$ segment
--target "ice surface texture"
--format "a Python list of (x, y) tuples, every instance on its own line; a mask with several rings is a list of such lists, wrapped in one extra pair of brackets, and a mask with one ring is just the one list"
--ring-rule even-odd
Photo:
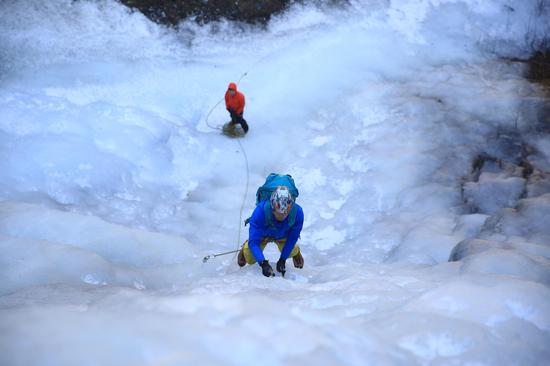
[[(522, 65), (500, 57), (526, 57), (532, 40), (548, 32), (547, 10), (535, 7), (539, 1), (457, 0), (352, 1), (349, 10), (296, 6), (259, 28), (220, 22), (201, 27), (191, 22), (182, 24), (178, 32), (160, 26), (112, 0), (0, 1), (0, 328), (0, 365), (244, 365), (248, 364), (283, 365), (419, 365), (438, 364), (543, 365), (550, 359), (549, 214), (548, 174), (550, 163), (548, 136), (537, 131), (542, 92), (522, 77)], [(249, 159), (251, 193), (271, 171), (289, 173), (295, 178), (306, 220), (300, 242), (306, 265), (302, 271), (287, 266), (287, 278), (264, 278), (256, 265), (239, 269), (230, 255), (201, 264), (203, 255), (236, 249), (239, 210), (246, 180), (245, 161), (236, 142), (207, 127), (205, 117), (223, 95), (227, 84), (248, 72), (238, 85), (248, 98), (245, 114), (251, 129), (242, 142)], [(209, 115), (214, 126), (228, 120), (222, 104)], [(490, 157), (481, 169), (471, 169), (478, 156)], [(277, 261), (277, 250), (268, 246), (265, 257)], [(244, 213), (253, 210), (254, 196), (248, 195)]]

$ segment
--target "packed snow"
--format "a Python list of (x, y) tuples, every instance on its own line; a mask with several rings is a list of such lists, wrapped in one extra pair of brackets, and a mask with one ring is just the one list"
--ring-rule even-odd
[[(346, 8), (297, 4), (262, 27), (220, 22), (202, 26), (186, 21), (176, 30), (157, 25), (113, 0), (5, 0), (0, 3), (0, 332), (0, 365), (321, 365), (545, 365), (550, 359), (550, 141), (541, 108), (548, 102), (539, 86), (523, 79), (524, 65), (506, 57), (526, 58), (534, 45), (550, 33), (550, 5), (545, 1), (503, 0), (444, 0), (354, 1)], [(205, 255), (235, 250), (248, 235), (241, 223), (254, 209), (256, 189), (270, 172), (291, 173), (299, 189), (306, 222), (299, 242), (306, 266), (296, 270), (288, 261), (286, 277), (265, 278), (257, 265), (238, 268), (233, 254), (201, 261)], [(225, 138), (217, 128), (229, 119), (220, 99), (232, 80), (245, 95), (249, 133), (242, 139)], [(279, 258), (273, 244), (264, 251), (271, 263)]]

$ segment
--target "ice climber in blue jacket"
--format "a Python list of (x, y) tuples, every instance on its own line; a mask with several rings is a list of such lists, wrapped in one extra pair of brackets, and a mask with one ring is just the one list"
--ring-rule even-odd
[(268, 242), (275, 242), (281, 253), (275, 268), (284, 276), (286, 260), (291, 257), (296, 268), (303, 268), (304, 259), (300, 252), (300, 248), (296, 244), (303, 226), (304, 216), (302, 208), (297, 204), (286, 186), (278, 186), (272, 193), (270, 199), (258, 203), (250, 219), (249, 238), (239, 252), (237, 260), (240, 267), (258, 262), (261, 267), (263, 275), (267, 277), (274, 276), (273, 269), (263, 255), (263, 251)]

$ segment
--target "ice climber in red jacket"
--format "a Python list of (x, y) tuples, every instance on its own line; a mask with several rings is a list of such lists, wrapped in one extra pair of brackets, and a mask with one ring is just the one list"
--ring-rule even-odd
[(226, 108), (229, 112), (231, 117), (231, 123), (235, 124), (239, 123), (242, 127), (246, 134), (249, 128), (246, 121), (243, 117), (244, 108), (245, 104), (245, 96), (241, 92), (237, 91), (237, 87), (235, 83), (231, 82), (228, 87), (225, 97)]

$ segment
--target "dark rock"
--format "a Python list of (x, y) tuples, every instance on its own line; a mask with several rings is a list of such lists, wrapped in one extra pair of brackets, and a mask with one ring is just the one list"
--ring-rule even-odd
[(541, 84), (547, 88), (550, 88), (550, 46), (548, 49), (540, 51), (535, 52), (527, 61), (528, 66), (526, 78), (530, 80)]
[(535, 132), (550, 133), (550, 37), (547, 37), (537, 45), (533, 45), (534, 49), (532, 55), (528, 59), (520, 58), (512, 58), (508, 61), (517, 62), (526, 65), (525, 78), (531, 82), (540, 86), (544, 93), (542, 96), (537, 97), (531, 96), (522, 101), (519, 112), (525, 120), (534, 125)]
[(223, 18), (230, 20), (247, 22), (248, 23), (264, 23), (269, 20), (272, 15), (279, 13), (287, 8), (294, 1), (290, 0), (234, 0), (230, 1), (226, 0), (120, 0), (121, 3), (127, 6), (138, 10), (153, 21), (163, 24), (175, 26), (181, 21), (192, 16), (199, 23), (205, 23)]
[(473, 159), (471, 172), (461, 180), (461, 192), (466, 212), (471, 213), (493, 214), (501, 208), (514, 207), (519, 199), (544, 194), (549, 182), (545, 179), (547, 175), (533, 164), (532, 159), (537, 158), (538, 151), (532, 146), (525, 142), (524, 137), (518, 130), (509, 129), (507, 130), (497, 131), (496, 135), (488, 137), (486, 151), (480, 153)]
[(493, 172), (483, 172), (477, 182), (468, 182), (463, 185), (463, 197), (466, 208), (472, 213), (493, 214), (502, 208), (515, 206), (516, 202), (525, 194), (526, 188), (526, 179), (511, 175), (507, 172), (491, 173)]
[(142, 13), (154, 22), (171, 26), (176, 26), (182, 21), (189, 18), (193, 18), (198, 24), (203, 24), (223, 19), (244, 22), (251, 24), (266, 24), (272, 16), (280, 13), (289, 8), (292, 4), (299, 3), (310, 3), (322, 8), (325, 7), (336, 7), (349, 5), (349, 0), (118, 0), (123, 4)]

